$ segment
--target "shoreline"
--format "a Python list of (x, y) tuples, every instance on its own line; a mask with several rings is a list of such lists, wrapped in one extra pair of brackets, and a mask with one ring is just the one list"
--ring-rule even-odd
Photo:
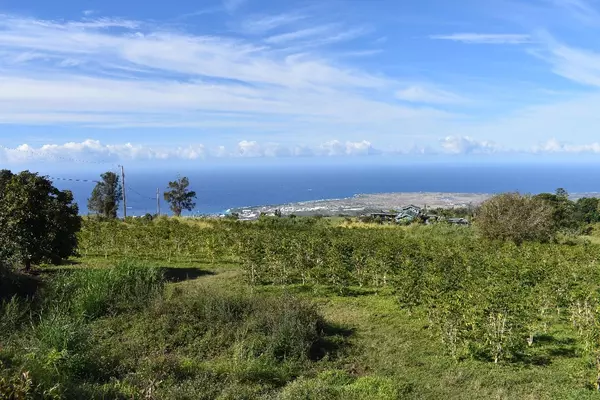
[[(263, 214), (274, 214), (277, 209), (283, 215), (312, 216), (318, 215), (327, 216), (358, 216), (363, 214), (393, 210), (412, 204), (424, 208), (443, 208), (448, 209), (452, 208), (475, 207), (497, 193), (439, 192), (389, 192), (391, 193), (357, 194), (347, 198), (313, 200), (279, 204), (273, 204), (230, 208), (224, 215), (229, 215), (235, 213), (239, 214), (240, 219), (254, 219)], [(600, 192), (570, 193), (571, 200), (576, 200), (583, 197), (600, 197)]]
[(313, 216), (317, 215), (330, 216), (344, 215), (351, 216), (357, 216), (365, 213), (387, 211), (400, 208), (412, 204), (420, 207), (433, 208), (459, 208), (477, 205), (494, 195), (487, 193), (425, 192), (395, 192), (391, 193), (359, 194), (346, 198), (313, 200), (282, 204), (239, 207), (228, 210), (228, 214), (238, 213), (241, 219), (253, 219), (263, 214), (274, 214), (277, 209), (284, 215)]

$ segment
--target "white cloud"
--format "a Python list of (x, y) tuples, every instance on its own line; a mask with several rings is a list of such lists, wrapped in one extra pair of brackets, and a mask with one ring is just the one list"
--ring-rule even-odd
[(306, 18), (306, 16), (300, 14), (290, 13), (288, 14), (267, 15), (250, 17), (242, 23), (242, 30), (247, 33), (254, 34), (262, 34), (272, 30), (298, 21)]
[(518, 44), (533, 43), (532, 39), (530, 35), (522, 34), (496, 34), (474, 33), (453, 33), (455, 34), (441, 35), (430, 35), (429, 38), (437, 40), (445, 40), (456, 41), (471, 44)]
[(335, 25), (323, 25), (299, 30), (276, 35), (266, 38), (265, 41), (266, 43), (275, 44), (280, 44), (298, 40), (310, 38), (322, 35), (331, 32)]
[(565, 78), (585, 85), (600, 86), (600, 53), (573, 47), (564, 44), (557, 41), (548, 34), (540, 34), (545, 45), (545, 50), (532, 53), (551, 64), (553, 68), (553, 72)]
[(448, 104), (461, 103), (467, 100), (458, 95), (450, 92), (433, 87), (411, 86), (396, 92), (396, 97), (401, 100), (410, 102), (421, 103), (431, 103)]
[(553, 0), (554, 4), (569, 11), (573, 16), (582, 22), (595, 25), (600, 22), (600, 14), (591, 4), (586, 1), (582, 0)]
[[(387, 124), (391, 125), (410, 120), (433, 120), (452, 116), (436, 110), (403, 106), (393, 101), (393, 94), (402, 86), (392, 79), (333, 61), (335, 53), (324, 59), (317, 52), (291, 53), (280, 36), (280, 48), (274, 49), (246, 40), (224, 36), (190, 35), (146, 22), (106, 18), (61, 22), (40, 20), (4, 15), (0, 20), (0, 71), (0, 124), (71, 124), (108, 127), (229, 126), (242, 130), (253, 129), (271, 129), (268, 115), (281, 122), (277, 128), (293, 125), (296, 118), (305, 121), (305, 128), (324, 131), (332, 124)], [(313, 39), (322, 43), (344, 40), (360, 32), (334, 30), (327, 36)], [(263, 29), (285, 22), (286, 16), (263, 23)], [(185, 76), (176, 79), (169, 76)]]
[(263, 150), (261, 146), (255, 141), (242, 141), (238, 143), (237, 150), (237, 155), (243, 157), (263, 157)]
[(600, 154), (600, 142), (580, 145), (562, 142), (555, 139), (551, 139), (529, 148), (511, 149), (502, 146), (492, 141), (479, 140), (466, 136), (450, 136), (440, 140), (441, 147), (435, 148), (426, 144), (414, 144), (406, 148), (381, 150), (375, 147), (368, 141), (347, 141), (331, 140), (316, 146), (298, 145), (286, 145), (271, 142), (261, 143), (257, 141), (243, 140), (231, 147), (219, 146), (211, 148), (199, 143), (184, 146), (156, 147), (129, 143), (119, 144), (108, 144), (91, 139), (80, 142), (70, 142), (62, 144), (47, 144), (36, 147), (26, 144), (11, 148), (0, 145), (0, 161), (9, 164), (29, 164), (38, 162), (51, 163), (100, 163), (111, 164), (130, 161), (196, 161), (214, 158), (275, 158), (298, 157), (345, 157), (423, 155), (442, 154), (466, 155), (473, 154), (581, 154)]
[(447, 152), (453, 154), (489, 154), (504, 151), (502, 147), (491, 141), (482, 141), (466, 136), (449, 136), (441, 141), (442, 148)]
[(532, 150), (535, 153), (544, 153), (557, 154), (561, 153), (580, 154), (588, 153), (593, 154), (600, 154), (600, 143), (596, 142), (589, 144), (580, 145), (564, 143), (559, 141), (555, 139), (551, 139), (537, 146), (534, 146)]
[(381, 152), (373, 147), (371, 143), (367, 141), (355, 142), (347, 142), (343, 143), (337, 140), (333, 140), (322, 144), (316, 150), (316, 155), (331, 156), (359, 156), (380, 154)]
[(12, 148), (0, 146), (0, 161), (11, 163), (52, 162), (98, 163), (107, 162), (157, 160), (199, 160), (211, 157), (221, 158), (228, 157), (254, 158), (261, 157), (293, 157), (326, 156), (361, 156), (382, 154), (367, 141), (342, 143), (338, 141), (331, 141), (313, 148), (304, 145), (286, 146), (276, 143), (268, 143), (262, 144), (256, 141), (241, 140), (231, 151), (222, 145), (210, 150), (203, 144), (192, 144), (187, 146), (171, 147), (153, 147), (128, 143), (122, 144), (106, 144), (97, 140), (90, 139), (80, 142), (70, 142), (62, 144), (48, 144), (37, 147), (25, 144)]

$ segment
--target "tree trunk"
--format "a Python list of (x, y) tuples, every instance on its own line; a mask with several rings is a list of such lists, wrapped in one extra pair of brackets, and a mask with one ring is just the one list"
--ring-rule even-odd
[(25, 271), (28, 272), (31, 270), (31, 261), (30, 259), (26, 259), (25, 262)]

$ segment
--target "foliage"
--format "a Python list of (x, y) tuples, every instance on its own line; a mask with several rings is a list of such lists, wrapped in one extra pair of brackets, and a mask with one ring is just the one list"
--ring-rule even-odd
[(48, 288), (48, 301), (60, 303), (62, 308), (74, 316), (79, 316), (89, 319), (95, 319), (107, 315), (130, 310), (140, 310), (163, 289), (162, 273), (159, 269), (142, 264), (125, 261), (118, 263), (115, 267), (106, 269), (89, 269), (72, 273), (66, 273), (52, 280)]
[(307, 369), (315, 355), (324, 355), (325, 326), (322, 318), (310, 303), (290, 296), (270, 296), (202, 289), (184, 292), (177, 288), (164, 292), (161, 275), (156, 268), (129, 262), (111, 268), (80, 270), (54, 277), (33, 310), (27, 324), (8, 325), (4, 317), (11, 315), (23, 315), (15, 304), (0, 307), (3, 329), (0, 335), (0, 389), (0, 396), (7, 394), (11, 398), (161, 398), (169, 399), (192, 398), (227, 398), (233, 393), (246, 393), (252, 397), (274, 391)]
[(116, 173), (109, 171), (102, 174), (101, 177), (102, 181), (98, 182), (94, 188), (88, 201), (88, 210), (89, 210), (107, 219), (116, 219), (120, 202), (123, 194), (123, 189), (119, 177)]
[(519, 245), (525, 241), (537, 241), (546, 242), (552, 239), (556, 233), (558, 227), (553, 218), (555, 211), (543, 200), (538, 197), (524, 196), (518, 193), (505, 193), (493, 197), (483, 203), (478, 209), (475, 223), (481, 235), (487, 239), (511, 241)]
[(186, 177), (180, 177), (175, 181), (169, 182), (169, 191), (164, 192), (164, 197), (165, 201), (169, 202), (171, 209), (176, 216), (179, 217), (183, 210), (191, 211), (197, 204), (192, 200), (197, 197), (195, 192), (189, 190), (189, 179)]
[(575, 219), (582, 222), (587, 224), (600, 222), (600, 199), (596, 198), (579, 198), (575, 204)]
[(73, 203), (73, 194), (69, 191), (58, 191), (49, 180), (36, 174), (25, 171), (18, 174), (13, 174), (9, 171), (2, 171), (0, 183), (0, 257), (11, 258), (24, 263), (28, 270), (32, 263), (47, 262), (58, 263), (63, 259), (75, 254), (77, 243), (76, 233), (80, 230), (81, 224), (77, 205)]
[(552, 208), (553, 212), (552, 217), (558, 230), (572, 230), (577, 228), (578, 226), (575, 203), (569, 200), (569, 193), (564, 189), (560, 188), (556, 190), (555, 194), (544, 193), (534, 196), (535, 198), (543, 201)]

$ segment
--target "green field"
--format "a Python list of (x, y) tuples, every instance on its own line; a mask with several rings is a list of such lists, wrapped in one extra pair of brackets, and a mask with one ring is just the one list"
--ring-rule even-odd
[(515, 245), (482, 241), (471, 228), (415, 226), (384, 229), (359, 223), (349, 230), (346, 223), (321, 219), (265, 219), (256, 223), (174, 221), (86, 222), (80, 236), (80, 255), (64, 266), (39, 268), (39, 276), (3, 271), (2, 284), (4, 302), (0, 311), (0, 399), (43, 398), (120, 399), (487, 399), (573, 399), (600, 398), (595, 386), (598, 373), (595, 359), (599, 350), (598, 302), (600, 247), (586, 239), (560, 243)]

